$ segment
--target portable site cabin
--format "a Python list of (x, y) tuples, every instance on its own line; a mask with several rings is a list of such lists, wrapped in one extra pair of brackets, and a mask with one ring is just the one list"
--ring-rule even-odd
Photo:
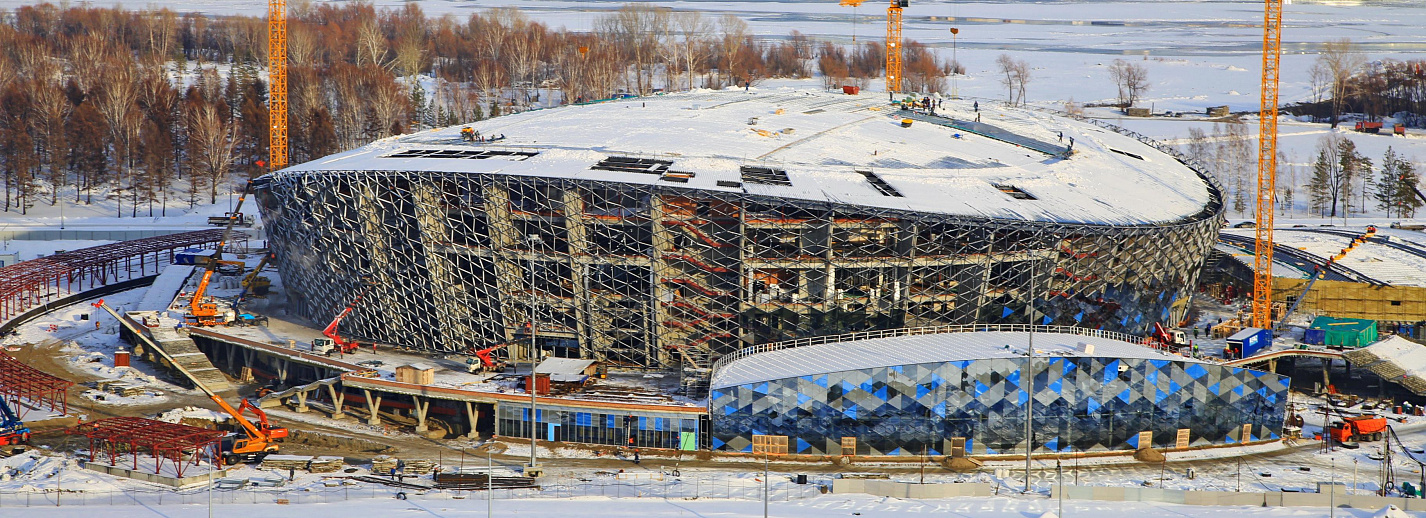
[(1273, 336), (1271, 330), (1251, 327), (1247, 327), (1227, 338), (1227, 349), (1232, 351), (1237, 358), (1246, 358), (1254, 355), (1260, 351), (1271, 346)]
[(1375, 320), (1344, 318), (1336, 318), (1324, 316), (1319, 316), (1314, 319), (1305, 334), (1303, 341), (1310, 344), (1354, 348), (1366, 346), (1378, 340), (1378, 329)]
[(415, 363), (396, 367), (395, 379), (399, 382), (423, 385), (431, 385), (434, 381), (434, 367), (423, 364)]

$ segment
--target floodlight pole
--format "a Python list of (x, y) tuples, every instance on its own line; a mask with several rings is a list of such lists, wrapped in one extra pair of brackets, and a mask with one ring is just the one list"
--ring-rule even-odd
[(543, 239), (537, 234), (527, 237), (530, 247), (530, 305), (528, 309), (530, 320), (530, 344), (527, 354), (531, 361), (530, 374), (527, 390), (530, 395), (530, 406), (531, 410), (530, 419), (531, 426), (530, 441), (530, 457), (529, 468), (537, 468), (537, 441), (538, 415), (536, 394), (537, 378), (535, 370), (537, 355), (537, 325), (535, 282), (535, 259), (536, 247), (543, 244)]
[(953, 26), (950, 30), (953, 40), (953, 70), (951, 71), (952, 79), (952, 86), (951, 99), (959, 99), (957, 78), (959, 66), (956, 50), (956, 42), (959, 29)]
[(1031, 489), (1031, 473), (1033, 442), (1032, 420), (1033, 414), (1033, 401), (1034, 393), (1033, 389), (1034, 375), (1031, 371), (1033, 367), (1033, 340), (1034, 326), (1033, 303), (1035, 291), (1036, 271), (1034, 262), (1032, 260), (1031, 265), (1029, 293), (1026, 306), (1027, 319), (1030, 323), (1027, 327), (1028, 334), (1025, 365), (1022, 372), (1023, 381), (1022, 388), (1027, 394), (1025, 424), (1026, 445), (1025, 464), (1025, 492), (1029, 493)]
[(487, 503), (487, 518), (493, 518), (493, 456), (492, 449), (487, 445), (487, 491), (486, 495)]

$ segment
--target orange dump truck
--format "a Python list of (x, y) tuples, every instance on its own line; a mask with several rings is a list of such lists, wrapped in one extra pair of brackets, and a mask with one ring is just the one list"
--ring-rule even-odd
[(1338, 442), (1360, 441), (1365, 442), (1374, 441), (1382, 439), (1387, 426), (1386, 418), (1373, 415), (1347, 418), (1339, 422), (1334, 422), (1329, 430), (1331, 437)]

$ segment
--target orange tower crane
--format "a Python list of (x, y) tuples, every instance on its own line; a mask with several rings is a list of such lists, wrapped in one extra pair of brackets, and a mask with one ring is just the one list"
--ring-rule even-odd
[(1252, 315), (1252, 327), (1272, 329), (1272, 271), (1275, 180), (1277, 169), (1277, 131), (1278, 95), (1281, 49), (1282, 0), (1265, 0), (1263, 36), (1258, 155), (1258, 185), (1256, 202), (1255, 255), (1255, 270)]
[(902, 37), (902, 9), (908, 6), (910, 0), (891, 0), (887, 13), (886, 64), (886, 77), (887, 91), (893, 93), (901, 91), (903, 58)]
[(288, 166), (288, 97), (286, 0), (269, 0), (269, 72), (270, 94), (269, 106), (270, 130), (270, 150), (269, 165), (272, 171), (278, 170)]

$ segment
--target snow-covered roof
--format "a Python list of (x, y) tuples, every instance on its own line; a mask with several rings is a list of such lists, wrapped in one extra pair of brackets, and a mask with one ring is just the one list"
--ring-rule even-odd
[[(1030, 338), (1026, 332), (967, 332), (880, 338), (790, 348), (754, 354), (728, 363), (715, 373), (711, 383), (712, 388), (722, 388), (755, 382), (842, 371), (915, 364), (999, 358), (1022, 358)], [(1033, 333), (1035, 355), (1057, 357), (1100, 357), (1166, 360), (1202, 363), (1198, 360), (1164, 353), (1135, 344), (1106, 338), (1064, 333)], [(1080, 344), (1093, 345), (1092, 352), (1086, 353)]]
[[(274, 175), (328, 171), (480, 173), (613, 182), (764, 195), (820, 202), (833, 202), (980, 218), (1078, 223), (1143, 225), (1176, 222), (1198, 215), (1210, 201), (1209, 186), (1199, 176), (1173, 158), (1130, 137), (1072, 119), (985, 102), (980, 105), (980, 124), (970, 101), (945, 101), (935, 118), (922, 117), (907, 128), (900, 123), (907, 114), (894, 108), (879, 94), (853, 95), (783, 89), (771, 91), (700, 91), (532, 111), (475, 122), (468, 126), (494, 142), (465, 142), (458, 126), (384, 139), (350, 151), (290, 167)], [(593, 169), (611, 156), (668, 161), (643, 171)], [(786, 181), (757, 182), (744, 177), (742, 166), (767, 167), (785, 172)], [(1016, 142), (1051, 151), (1068, 146), (1073, 139), (1073, 158), (1023, 147)]]
[(535, 372), (540, 373), (576, 375), (583, 375), (585, 370), (590, 366), (597, 362), (594, 360), (566, 358), (547, 358), (537, 365)]

